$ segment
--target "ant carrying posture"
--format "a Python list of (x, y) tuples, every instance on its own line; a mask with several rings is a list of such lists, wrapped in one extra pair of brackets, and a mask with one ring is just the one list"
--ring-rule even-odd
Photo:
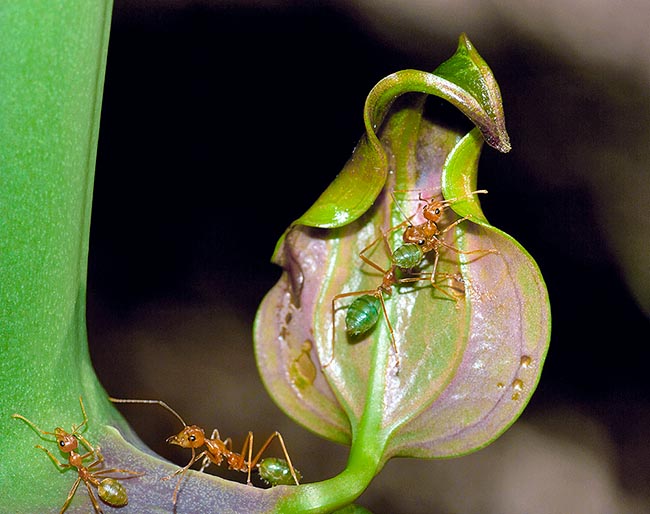
[(432, 286), (437, 269), (441, 248), (446, 248), (460, 255), (464, 255), (498, 253), (493, 249), (487, 250), (481, 249), (469, 251), (464, 251), (449, 244), (443, 240), (443, 235), (462, 222), (471, 219), (470, 215), (458, 219), (441, 229), (439, 223), (445, 210), (455, 203), (476, 194), (487, 193), (487, 190), (475, 190), (461, 197), (445, 200), (436, 200), (432, 197), (428, 200), (423, 199), (420, 192), (417, 200), (425, 202), (421, 212), (424, 222), (415, 225), (410, 222), (414, 216), (408, 217), (406, 221), (390, 230), (406, 226), (403, 235), (404, 244), (401, 248), (408, 247), (410, 251), (408, 253), (410, 257), (409, 263), (416, 262), (415, 267), (432, 251), (435, 255), (431, 273)]
[[(81, 424), (72, 426), (72, 432), (68, 433), (63, 429), (58, 427), (52, 432), (42, 430), (30, 420), (19, 414), (12, 414), (12, 418), (24, 420), (31, 428), (43, 435), (54, 435), (61, 451), (68, 454), (68, 463), (61, 463), (51, 451), (40, 445), (34, 446), (44, 451), (57, 466), (63, 469), (76, 468), (78, 476), (72, 487), (60, 512), (62, 514), (66, 510), (75, 494), (79, 485), (83, 481), (88, 491), (89, 496), (96, 514), (104, 514), (92, 488), (97, 488), (97, 493), (100, 499), (107, 504), (114, 507), (121, 507), (127, 505), (128, 499), (124, 486), (115, 477), (106, 477), (107, 474), (120, 473), (132, 475), (120, 479), (133, 478), (144, 474), (122, 469), (95, 469), (103, 463), (104, 458), (100, 451), (99, 447), (95, 448), (80, 434), (80, 429), (87, 424), (88, 419), (81, 396), (79, 399), (84, 420)], [(88, 451), (82, 454), (78, 453), (79, 441)], [(90, 458), (96, 459), (87, 466), (82, 462)]]
[[(400, 369), (400, 359), (393, 329), (389, 319), (385, 304), (384, 295), (391, 295), (394, 286), (401, 284), (411, 283), (424, 280), (428, 281), (437, 289), (456, 301), (454, 297), (444, 290), (431, 278), (426, 275), (399, 277), (400, 273), (406, 270), (399, 265), (395, 264), (396, 260), (391, 258), (393, 263), (388, 270), (384, 270), (373, 262), (365, 258), (361, 252), (360, 257), (382, 273), (382, 281), (376, 289), (349, 292), (336, 295), (332, 298), (331, 308), (332, 312), (332, 352), (329, 361), (322, 366), (329, 366), (334, 358), (334, 351), (336, 328), (335, 318), (336, 308), (336, 302), (341, 299), (352, 296), (359, 296), (347, 308), (345, 319), (346, 331), (350, 336), (355, 337), (366, 332), (376, 325), (382, 312), (387, 324), (391, 341), (391, 345), (396, 356), (396, 369)], [(458, 276), (444, 273), (440, 273), (436, 276), (461, 281)]]
[[(445, 210), (455, 203), (474, 194), (487, 193), (487, 190), (476, 190), (462, 197), (446, 200), (423, 199), (419, 193), (418, 200), (425, 203), (420, 212), (425, 221), (415, 225), (411, 221), (420, 211), (410, 216), (405, 216), (406, 220), (389, 229), (359, 252), (362, 261), (382, 274), (382, 281), (376, 289), (349, 292), (336, 295), (332, 299), (332, 357), (323, 367), (327, 367), (334, 359), (334, 346), (336, 327), (335, 319), (336, 301), (351, 296), (358, 296), (347, 308), (345, 320), (348, 335), (355, 337), (369, 330), (377, 324), (381, 312), (388, 325), (392, 348), (396, 355), (396, 366), (399, 370), (400, 361), (393, 329), (386, 310), (384, 295), (391, 296), (393, 286), (425, 280), (429, 281), (430, 285), (456, 302), (457, 298), (446, 291), (437, 282), (439, 278), (455, 280), (462, 283), (460, 275), (437, 272), (441, 248), (447, 248), (459, 254), (466, 255), (478, 253), (495, 253), (497, 250), (482, 250), (464, 251), (447, 243), (443, 239), (444, 234), (470, 217), (459, 218), (441, 230), (439, 224)], [(378, 244), (380, 240), (384, 241), (391, 266), (386, 270), (367, 256), (368, 252)], [(404, 228), (403, 237), (404, 243), (393, 251), (388, 242), (388, 235), (393, 232)], [(431, 273), (413, 272), (414, 268), (419, 267), (427, 254), (433, 252), (435, 255)], [(399, 209), (399, 205), (392, 191), (393, 200)], [(398, 278), (400, 273), (405, 273), (406, 277)]]
[[(176, 435), (171, 436), (167, 439), (168, 443), (191, 449), (192, 455), (188, 463), (171, 475), (162, 478), (166, 481), (176, 475), (180, 475), (173, 493), (172, 502), (176, 506), (179, 489), (184, 475), (193, 464), (202, 459), (202, 463), (199, 472), (203, 472), (211, 463), (219, 465), (225, 460), (229, 468), (240, 472), (247, 473), (247, 484), (251, 486), (251, 471), (256, 468), (261, 478), (271, 485), (290, 485), (292, 480), (298, 486), (301, 475), (293, 466), (281, 434), (276, 431), (268, 438), (254, 457), (252, 456), (253, 446), (253, 433), (249, 431), (240, 453), (231, 450), (232, 443), (231, 438), (221, 439), (218, 430), (214, 429), (210, 437), (206, 437), (204, 429), (196, 425), (187, 425), (179, 414), (162, 400), (120, 399), (110, 397), (113, 403), (142, 404), (157, 404), (170, 412), (182, 423), (184, 428)], [(281, 445), (286, 460), (276, 458), (259, 460), (263, 453), (276, 437)], [(197, 454), (197, 450), (204, 446), (204, 450)]]

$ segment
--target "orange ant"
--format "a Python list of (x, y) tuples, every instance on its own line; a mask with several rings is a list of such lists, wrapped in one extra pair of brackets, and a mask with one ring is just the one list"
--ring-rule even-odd
[[(410, 263), (419, 264), (426, 254), (434, 252), (435, 256), (430, 277), (435, 288), (434, 279), (436, 273), (440, 255), (440, 249), (444, 247), (462, 255), (470, 255), (478, 253), (497, 253), (497, 249), (464, 251), (445, 242), (442, 238), (447, 232), (462, 222), (471, 219), (471, 216), (465, 216), (454, 221), (441, 230), (439, 223), (445, 210), (455, 203), (476, 194), (487, 193), (487, 190), (477, 190), (460, 197), (446, 200), (436, 200), (432, 197), (428, 200), (423, 199), (420, 192), (417, 199), (426, 203), (421, 212), (424, 222), (415, 225), (410, 222), (414, 215), (407, 217), (406, 221), (394, 227), (390, 231), (406, 226), (403, 235), (404, 244), (401, 248), (406, 247), (413, 250), (409, 251)], [(367, 263), (369, 259), (364, 259)]]
[[(456, 302), (458, 300), (437, 284), (436, 279), (442, 277), (462, 282), (458, 274), (437, 273), (438, 264), (441, 247), (448, 248), (460, 254), (467, 255), (477, 253), (493, 253), (497, 250), (485, 250), (463, 251), (445, 242), (441, 237), (448, 231), (460, 223), (470, 218), (469, 216), (458, 219), (441, 230), (439, 226), (444, 210), (456, 202), (473, 194), (487, 193), (487, 190), (477, 190), (458, 198), (446, 200), (425, 200), (419, 193), (418, 200), (426, 203), (421, 212), (424, 222), (415, 225), (411, 223), (411, 219), (418, 214), (405, 216), (406, 220), (388, 230), (360, 251), (359, 257), (367, 264), (382, 274), (382, 281), (376, 289), (342, 293), (332, 297), (332, 357), (323, 367), (327, 367), (334, 359), (334, 345), (336, 328), (335, 319), (335, 305), (338, 299), (353, 296), (360, 296), (348, 306), (345, 320), (347, 333), (351, 336), (355, 337), (371, 329), (378, 321), (381, 309), (388, 326), (392, 348), (396, 355), (396, 366), (399, 370), (400, 362), (393, 329), (386, 310), (384, 295), (391, 295), (393, 286), (400, 284), (429, 279), (430, 285)], [(389, 269), (384, 269), (366, 255), (381, 239), (384, 241), (391, 263)], [(428, 273), (414, 273), (412, 270), (420, 265), (426, 254), (431, 252), (435, 253), (432, 271)], [(403, 244), (393, 252), (386, 237), (391, 233), (406, 226), (403, 235)], [(396, 277), (399, 272), (407, 272), (408, 276), (401, 278)], [(399, 205), (392, 191), (393, 200), (399, 209)]]
[[(229, 469), (247, 473), (247, 484), (251, 486), (251, 471), (256, 468), (263, 479), (272, 485), (288, 485), (286, 468), (287, 466), (294, 483), (298, 486), (301, 475), (293, 466), (281, 434), (276, 431), (268, 438), (254, 457), (252, 456), (253, 444), (253, 433), (249, 431), (240, 453), (231, 450), (232, 443), (231, 438), (221, 440), (218, 430), (214, 429), (210, 437), (206, 437), (204, 429), (196, 425), (187, 425), (179, 414), (162, 400), (120, 399), (110, 397), (110, 401), (117, 403), (157, 404), (170, 412), (185, 426), (178, 434), (169, 437), (166, 442), (191, 449), (192, 454), (191, 458), (187, 464), (170, 475), (161, 479), (167, 480), (176, 475), (180, 475), (173, 493), (172, 500), (175, 507), (178, 494), (184, 475), (193, 464), (202, 459), (202, 463), (199, 472), (203, 472), (211, 463), (220, 465), (224, 459), (228, 465)], [(263, 453), (276, 437), (282, 448), (286, 462), (286, 466), (282, 463), (282, 459), (267, 459), (259, 460)], [(204, 445), (204, 450), (197, 454), (196, 451)]]
[[(354, 338), (366, 332), (376, 325), (382, 312), (388, 328), (391, 342), (391, 346), (396, 356), (395, 368), (400, 369), (400, 359), (393, 329), (389, 319), (383, 295), (391, 296), (394, 285), (402, 284), (425, 280), (429, 280), (431, 285), (456, 301), (454, 297), (445, 291), (431, 278), (425, 275), (398, 277), (399, 273), (411, 268), (396, 263), (401, 262), (397, 253), (391, 254), (392, 265), (386, 271), (362, 254), (377, 242), (375, 241), (359, 254), (364, 261), (382, 273), (382, 281), (376, 289), (348, 292), (335, 295), (332, 299), (332, 353), (329, 361), (323, 367), (329, 366), (334, 358), (334, 345), (336, 329), (335, 316), (336, 308), (335, 304), (340, 299), (352, 296), (359, 296), (347, 308), (345, 320), (346, 332)], [(460, 281), (459, 276), (440, 272), (437, 276), (442, 276)]]
[[(45, 452), (56, 465), (62, 469), (77, 468), (78, 476), (71, 489), (59, 514), (63, 514), (69, 505), (77, 490), (79, 484), (83, 481), (88, 491), (89, 496), (96, 514), (104, 514), (91, 486), (95, 487), (100, 500), (113, 507), (122, 507), (128, 504), (127, 494), (123, 485), (115, 477), (105, 477), (106, 474), (115, 473), (123, 473), (133, 475), (121, 479), (133, 478), (144, 474), (122, 469), (93, 469), (102, 464), (104, 460), (99, 447), (93, 447), (78, 431), (87, 424), (88, 418), (81, 397), (79, 399), (84, 419), (80, 425), (72, 425), (72, 432), (68, 433), (63, 429), (58, 427), (52, 432), (42, 430), (31, 421), (19, 414), (12, 414), (12, 418), (21, 419), (36, 431), (44, 435), (54, 435), (61, 451), (68, 454), (68, 463), (61, 463), (51, 451), (40, 445), (34, 446)], [(78, 453), (79, 440), (88, 451), (83, 454)], [(83, 461), (92, 457), (96, 460), (86, 467)]]

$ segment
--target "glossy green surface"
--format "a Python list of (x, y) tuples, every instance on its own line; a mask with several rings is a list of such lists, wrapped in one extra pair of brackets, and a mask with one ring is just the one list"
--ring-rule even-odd
[[(308, 215), (322, 215), (321, 231), (308, 228), (304, 216), (284, 234), (275, 250), (274, 261), (283, 267), (284, 275), (263, 301), (257, 313), (255, 335), (257, 363), (267, 388), (279, 406), (299, 423), (324, 437), (352, 445), (348, 465), (341, 474), (323, 483), (303, 485), (279, 505), (288, 512), (315, 509), (320, 498), (329, 497), (331, 507), (341, 506), (357, 497), (392, 456), (435, 458), (465, 455), (492, 442), (518, 418), (538, 383), (550, 338), (550, 314), (547, 289), (535, 261), (514, 239), (488, 223), (480, 207), (480, 194), (476, 194), (478, 159), (485, 140), (500, 151), (510, 150), (498, 88), (490, 70), (463, 35), (457, 53), (432, 74), (409, 69), (386, 77), (369, 93), (365, 114), (371, 128), (360, 144), (365, 144), (378, 134), (385, 155), (389, 157), (391, 174), (375, 173), (364, 191), (380, 189), (374, 201), (339, 225), (318, 200)], [(378, 268), (388, 270), (394, 258), (384, 245), (371, 246), (386, 233), (391, 250), (400, 248), (404, 222), (421, 223), (423, 203), (445, 197), (451, 205), (442, 215), (439, 227), (440, 244), (432, 244), (412, 283), (395, 283), (392, 294), (384, 296), (388, 321), (350, 338), (348, 318), (360, 319), (356, 291), (375, 291), (384, 279)], [(424, 96), (402, 94), (415, 91), (439, 96), (458, 106), (477, 126), (465, 136), (441, 124), (424, 111)], [(297, 358), (310, 362), (317, 373), (310, 381), (297, 381), (291, 367)], [(428, 281), (437, 252), (436, 288)], [(336, 180), (353, 173), (346, 167)], [(377, 264), (377, 269), (361, 259), (361, 255)], [(455, 225), (456, 216), (468, 217)], [(352, 179), (349, 191), (358, 186)], [(372, 326), (374, 318), (361, 326)]]

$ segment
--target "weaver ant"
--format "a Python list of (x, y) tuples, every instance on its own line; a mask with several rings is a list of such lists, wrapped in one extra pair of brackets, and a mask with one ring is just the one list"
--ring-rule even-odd
[[(405, 270), (396, 264), (394, 259), (391, 259), (393, 263), (386, 271), (368, 259), (364, 258), (362, 250), (361, 258), (375, 268), (383, 273), (382, 280), (376, 289), (348, 292), (335, 295), (332, 299), (332, 351), (330, 359), (323, 367), (329, 366), (334, 358), (334, 351), (336, 328), (335, 316), (336, 308), (336, 302), (341, 299), (352, 296), (359, 296), (347, 308), (345, 319), (346, 331), (349, 336), (356, 337), (366, 332), (375, 326), (379, 319), (380, 313), (383, 313), (389, 332), (392, 347), (396, 357), (395, 367), (399, 370), (400, 366), (400, 359), (393, 329), (389, 319), (385, 304), (384, 295), (391, 296), (393, 287), (397, 285), (425, 280), (430, 281), (433, 286), (456, 301), (454, 297), (445, 291), (430, 278), (426, 275), (399, 277), (398, 275)], [(458, 276), (440, 272), (438, 275), (460, 281)]]
[[(458, 300), (436, 283), (436, 278), (441, 277), (462, 282), (458, 274), (437, 273), (440, 249), (444, 247), (463, 255), (478, 253), (495, 253), (497, 250), (482, 250), (464, 251), (444, 242), (442, 235), (470, 217), (460, 218), (442, 229), (438, 226), (445, 210), (454, 203), (475, 194), (488, 192), (484, 190), (477, 190), (455, 199), (444, 200), (424, 199), (419, 193), (418, 200), (426, 203), (421, 211), (424, 222), (415, 225), (411, 221), (419, 212), (409, 216), (405, 216), (406, 220), (389, 229), (360, 251), (359, 256), (367, 265), (382, 273), (382, 281), (376, 289), (357, 291), (338, 294), (332, 298), (332, 357), (323, 367), (327, 367), (334, 359), (334, 345), (336, 328), (335, 317), (335, 304), (340, 299), (352, 296), (360, 296), (348, 306), (345, 321), (348, 335), (355, 337), (369, 330), (376, 325), (381, 311), (387, 323), (391, 340), (391, 345), (396, 355), (396, 366), (399, 370), (399, 355), (392, 326), (388, 317), (383, 295), (391, 295), (393, 286), (405, 283), (428, 280), (430, 285), (455, 301)], [(388, 269), (384, 269), (366, 255), (380, 240), (384, 241), (391, 265)], [(413, 269), (419, 267), (426, 255), (432, 251), (435, 255), (431, 273), (415, 273)], [(388, 242), (388, 234), (405, 227), (402, 240), (405, 242), (393, 251)], [(408, 275), (398, 279), (398, 274), (403, 272)], [(393, 201), (399, 207), (393, 191)]]
[[(417, 266), (423, 259), (425, 255), (431, 252), (435, 254), (431, 275), (432, 286), (436, 287), (433, 281), (437, 270), (441, 248), (446, 248), (460, 255), (470, 255), (478, 253), (497, 253), (496, 249), (464, 251), (445, 242), (441, 237), (462, 222), (472, 218), (468, 215), (454, 221), (441, 230), (439, 224), (445, 210), (455, 203), (476, 194), (487, 193), (487, 190), (477, 190), (460, 197), (446, 200), (436, 200), (432, 197), (428, 200), (423, 199), (420, 193), (417, 200), (425, 202), (421, 212), (424, 222), (415, 225), (410, 222), (413, 216), (407, 217), (406, 221), (392, 228), (389, 232), (405, 226), (403, 237), (404, 244), (398, 249), (408, 256), (408, 263)], [(370, 264), (369, 259), (363, 260)]]
[[(19, 414), (12, 414), (13, 418), (24, 420), (32, 428), (43, 435), (54, 435), (61, 451), (68, 454), (68, 463), (62, 463), (51, 451), (40, 445), (34, 446), (44, 451), (57, 466), (64, 470), (70, 468), (76, 468), (78, 475), (61, 509), (60, 514), (64, 513), (75, 494), (79, 485), (83, 481), (88, 491), (89, 496), (96, 514), (103, 514), (103, 511), (93, 491), (93, 487), (97, 489), (98, 496), (105, 503), (113, 507), (122, 507), (128, 504), (127, 492), (117, 478), (103, 476), (112, 473), (121, 473), (133, 475), (119, 478), (122, 479), (133, 478), (144, 474), (133, 471), (121, 469), (93, 469), (103, 463), (104, 459), (99, 447), (93, 447), (79, 431), (83, 426), (87, 425), (88, 419), (81, 396), (79, 399), (83, 416), (83, 422), (78, 425), (73, 425), (71, 434), (59, 427), (55, 428), (54, 432), (44, 431), (27, 418)], [(79, 441), (86, 448), (87, 452), (82, 454), (78, 453)], [(90, 458), (96, 459), (87, 466), (82, 462)]]
[[(256, 468), (262, 479), (271, 485), (291, 485), (291, 480), (298, 486), (301, 475), (293, 466), (281, 434), (276, 431), (268, 438), (254, 457), (252, 456), (253, 444), (253, 433), (249, 431), (240, 453), (231, 450), (232, 443), (231, 438), (221, 439), (218, 430), (214, 429), (210, 437), (206, 437), (204, 429), (196, 425), (187, 425), (179, 414), (162, 400), (120, 399), (110, 397), (113, 403), (142, 404), (156, 404), (171, 412), (185, 427), (177, 434), (169, 437), (165, 442), (191, 449), (192, 454), (191, 458), (187, 464), (162, 480), (167, 480), (176, 475), (180, 475), (173, 493), (172, 500), (174, 507), (177, 502), (178, 494), (184, 475), (193, 464), (202, 459), (201, 467), (198, 472), (202, 472), (212, 463), (219, 465), (225, 460), (229, 469), (247, 473), (247, 484), (251, 486), (251, 471)], [(282, 448), (286, 462), (281, 459), (260, 459), (261, 455), (276, 437)], [(204, 450), (197, 454), (197, 450), (204, 446)]]

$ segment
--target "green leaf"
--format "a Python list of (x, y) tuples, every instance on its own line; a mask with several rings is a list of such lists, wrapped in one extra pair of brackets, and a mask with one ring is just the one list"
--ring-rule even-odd
[(352, 504), (336, 511), (332, 514), (371, 514), (371, 512), (365, 508), (358, 505)]
[[(463, 455), (489, 444), (511, 425), (521, 413), (537, 386), (545, 359), (550, 335), (550, 313), (546, 288), (537, 264), (524, 248), (511, 237), (488, 224), (475, 194), (451, 206), (459, 216), (468, 216), (475, 225), (465, 231), (457, 228), (457, 247), (467, 251), (477, 248), (495, 248), (499, 254), (475, 259), (460, 254), (459, 260), (470, 305), (470, 322), (466, 332), (467, 342), (462, 359), (451, 382), (422, 415), (403, 427), (393, 440), (397, 456), (444, 457)], [(483, 141), (477, 131), (473, 130), (463, 138), (449, 155), (442, 172), (443, 195), (447, 198), (460, 198), (475, 190), (479, 158)]]
[(3, 506), (11, 512), (39, 512), (41, 506), (63, 505), (72, 481), (59, 473), (43, 452), (32, 447), (42, 441), (23, 423), (9, 417), (13, 412), (27, 415), (50, 431), (60, 425), (79, 421), (79, 395), (83, 395), (93, 415), (88, 435), (92, 438), (112, 415), (99, 400), (102, 391), (94, 376), (87, 349), (85, 326), (85, 287), (92, 188), (112, 3), (27, 1), (4, 3), (0, 9), (0, 162), (0, 346), (3, 358), (0, 364), (0, 383), (4, 392), (0, 399), (0, 428), (4, 436), (0, 444), (0, 490), (12, 492), (3, 498)]
[(453, 57), (436, 68), (434, 74), (453, 83), (477, 101), (483, 111), (482, 115), (487, 115), (487, 120), (477, 124), (488, 144), (498, 150), (505, 153), (509, 152), (511, 148), (510, 142), (506, 130), (500, 89), (488, 65), (478, 53), (465, 34), (461, 34), (457, 52)]
[(384, 187), (388, 172), (390, 160), (378, 138), (377, 134), (390, 107), (398, 96), (411, 92), (425, 93), (445, 99), (457, 107), (477, 125), (488, 143), (499, 151), (506, 152), (510, 151), (510, 144), (504, 121), (500, 91), (491, 71), (466, 36), (461, 34), (456, 54), (431, 73), (414, 70), (403, 70), (388, 76), (380, 81), (371, 91), (366, 100), (363, 113), (366, 132), (355, 149), (352, 156), (332, 183), (317, 200), (294, 224), (325, 228), (340, 227), (352, 222), (368, 210)]
[[(293, 227), (287, 234), (282, 250), (276, 255), (286, 271), (279, 282), (268, 294), (259, 308), (255, 324), (256, 358), (266, 386), (271, 394), (292, 417), (302, 424), (332, 440), (349, 444), (352, 431), (349, 415), (341, 409), (341, 402), (320, 368), (320, 363), (328, 361), (331, 354), (331, 298), (344, 290), (347, 274), (355, 275), (353, 290), (376, 288), (377, 276), (360, 269), (359, 252), (382, 232), (375, 224), (387, 227), (404, 220), (394, 205), (392, 214), (376, 208), (351, 225), (331, 231), (313, 228)], [(384, 131), (384, 141), (394, 149), (397, 177), (406, 177), (410, 170), (420, 169), (418, 189), (436, 192), (441, 187), (430, 177), (439, 176), (446, 156), (458, 141), (458, 135), (439, 128), (422, 119), (423, 97), (411, 96), (400, 100)], [(348, 395), (356, 397), (357, 411), (353, 418), (358, 420), (365, 395), (367, 369), (352, 370), (349, 382), (358, 386)], [(403, 179), (398, 189), (404, 190), (417, 188), (414, 182)], [(382, 207), (390, 204), (390, 195), (383, 194), (380, 199)], [(427, 162), (422, 162), (418, 155), (427, 151)], [(322, 347), (316, 347), (315, 335), (321, 338)], [(374, 347), (364, 344), (357, 347), (369, 351)], [(345, 351), (348, 344), (337, 345), (337, 349)], [(426, 140), (427, 145), (417, 145)], [(331, 370), (338, 366), (333, 362)]]
[[(422, 97), (413, 95), (391, 102), (382, 96), (383, 105), (393, 104), (381, 133), (381, 143), (391, 159), (391, 172), (372, 207), (349, 224), (329, 230), (295, 225), (286, 232), (274, 255), (285, 273), (259, 306), (255, 327), (256, 358), (264, 383), (276, 402), (295, 420), (326, 438), (352, 445), (347, 470), (330, 481), (312, 486), (312, 494), (325, 490), (349, 503), (392, 456), (445, 457), (468, 453), (489, 444), (516, 419), (533, 393), (540, 376), (550, 337), (550, 316), (547, 290), (535, 261), (514, 239), (487, 223), (476, 190), (478, 159), (484, 139), (503, 150), (509, 149), (500, 108), (488, 107), (446, 79), (408, 69), (381, 81), (384, 94), (400, 95), (403, 89), (421, 91), (441, 96), (440, 91), (449, 91), (449, 98), (478, 126), (464, 137), (422, 115)], [(443, 240), (437, 270), (442, 276), (433, 288), (428, 280), (394, 284), (383, 293), (386, 311), (375, 326), (357, 338), (347, 336), (344, 320), (347, 307), (362, 294), (376, 294), (391, 265), (391, 253), (403, 243), (402, 236), (407, 225), (423, 223), (422, 208), (426, 200), (441, 200), (441, 191), (458, 215), (448, 208), (439, 226)], [(471, 84), (486, 68), (469, 43), (461, 37), (461, 51), (441, 68), (445, 75), (454, 74), (460, 84)], [(302, 490), (280, 504), (289, 508), (310, 505)], [(484, 90), (473, 88), (484, 104), (496, 101), (496, 83)], [(434, 252), (421, 265), (422, 273), (432, 272)], [(422, 87), (427, 79), (449, 89)], [(375, 268), (362, 261), (361, 253), (375, 263)], [(472, 97), (477, 105), (457, 100)], [(390, 252), (381, 240), (386, 233)]]

